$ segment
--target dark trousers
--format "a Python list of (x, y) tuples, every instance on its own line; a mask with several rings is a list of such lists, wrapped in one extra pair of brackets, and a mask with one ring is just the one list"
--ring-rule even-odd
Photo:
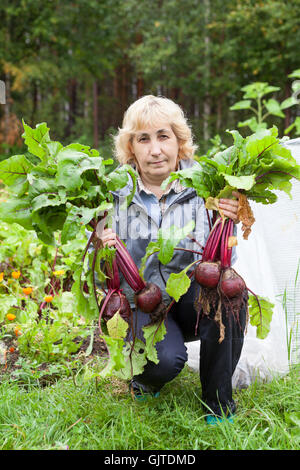
[[(225, 336), (223, 341), (219, 344), (220, 328), (214, 320), (214, 310), (208, 315), (200, 315), (197, 331), (195, 331), (198, 316), (194, 306), (195, 295), (198, 295), (198, 289), (193, 282), (190, 289), (170, 311), (165, 321), (167, 332), (163, 340), (156, 345), (159, 361), (158, 365), (149, 361), (141, 375), (134, 377), (134, 383), (139, 385), (144, 390), (158, 391), (167, 383), (174, 379), (183, 368), (188, 358), (185, 342), (200, 340), (200, 378), (202, 389), (202, 399), (208, 407), (206, 411), (220, 415), (234, 412), (236, 408), (232, 395), (232, 376), (240, 357), (243, 344), (247, 313), (247, 301), (246, 297), (237, 319), (223, 309), (222, 314), (222, 320), (225, 327)], [(135, 310), (133, 324), (137, 324), (136, 336), (143, 340), (141, 328), (149, 323), (149, 315)]]

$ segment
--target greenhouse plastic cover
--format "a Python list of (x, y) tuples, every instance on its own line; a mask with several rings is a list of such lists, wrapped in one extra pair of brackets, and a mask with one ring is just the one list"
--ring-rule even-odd
[[(297, 274), (300, 258), (300, 181), (292, 179), (293, 187), (291, 193), (292, 199), (283, 191), (277, 191), (278, 200), (273, 204), (265, 205), (249, 201), (256, 220), (247, 241), (243, 239), (241, 230), (238, 225), (238, 258), (233, 267), (244, 279), (248, 287), (256, 294), (267, 298), (275, 304), (269, 335), (263, 340), (256, 338), (256, 329), (249, 324), (247, 330), (240, 360), (233, 376), (233, 387), (242, 388), (251, 384), (255, 379), (265, 381), (269, 380), (275, 375), (288, 373), (290, 363), (299, 361), (296, 355), (299, 344), (299, 332), (300, 292)], [(199, 370), (199, 356), (200, 342), (185, 343), (188, 351), (188, 365), (195, 370)], [(300, 138), (284, 142), (284, 146), (290, 149), (293, 156), (300, 165)], [(285, 295), (288, 299), (284, 305)], [(292, 339), (288, 345), (288, 338)]]

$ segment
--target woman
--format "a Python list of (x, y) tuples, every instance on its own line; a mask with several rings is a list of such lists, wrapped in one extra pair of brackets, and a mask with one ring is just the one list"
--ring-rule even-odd
[[(104, 229), (101, 238), (103, 244), (111, 247), (116, 243), (116, 232), (124, 242), (138, 267), (150, 241), (156, 239), (159, 228), (167, 228), (173, 225), (183, 227), (189, 220), (194, 220), (195, 226), (193, 237), (199, 244), (204, 245), (209, 233), (208, 215), (202, 198), (198, 197), (194, 189), (182, 187), (176, 179), (164, 191), (160, 185), (174, 171), (190, 167), (198, 163), (193, 160), (195, 149), (190, 128), (180, 107), (169, 99), (149, 95), (141, 98), (131, 105), (125, 114), (122, 127), (115, 138), (115, 154), (121, 164), (131, 163), (139, 175), (136, 193), (127, 210), (121, 211), (122, 203), (132, 188), (130, 184), (124, 189), (114, 193), (115, 205), (115, 216), (113, 220), (113, 228)], [(231, 378), (241, 353), (246, 315), (244, 310), (240, 312), (239, 322), (229, 321), (224, 313), (223, 322), (225, 326), (225, 340), (218, 344), (219, 330), (213, 319), (206, 316), (200, 320), (197, 331), (195, 331), (197, 316), (194, 305), (197, 288), (193, 282), (190, 289), (170, 311), (166, 322), (167, 332), (164, 339), (157, 346), (159, 364), (148, 362), (143, 373), (132, 380), (131, 387), (137, 398), (149, 393), (156, 395), (163, 386), (178, 375), (187, 360), (185, 342), (201, 339), (200, 362), (200, 376), (202, 388), (202, 397), (208, 413), (217, 417), (234, 414), (235, 404), (232, 398)], [(165, 284), (171, 272), (179, 272), (198, 257), (192, 250), (199, 252), (199, 246), (188, 237), (179, 243), (179, 247), (187, 248), (191, 251), (176, 250), (169, 265), (162, 265), (155, 254), (149, 257), (144, 272), (145, 281), (156, 283), (161, 288), (164, 301), (169, 303), (170, 299), (165, 290)], [(137, 324), (136, 336), (142, 337), (141, 328), (149, 322), (149, 316), (136, 310), (131, 289), (123, 282), (122, 288), (130, 301)], [(233, 199), (224, 199), (219, 202), (224, 215), (238, 222), (237, 214), (238, 202)]]

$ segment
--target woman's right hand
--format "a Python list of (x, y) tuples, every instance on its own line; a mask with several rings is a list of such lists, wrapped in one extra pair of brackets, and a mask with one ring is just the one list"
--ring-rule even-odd
[(105, 229), (104, 229), (100, 238), (103, 244), (103, 246), (106, 246), (110, 247), (115, 246), (116, 242), (116, 234), (111, 228), (107, 228)]

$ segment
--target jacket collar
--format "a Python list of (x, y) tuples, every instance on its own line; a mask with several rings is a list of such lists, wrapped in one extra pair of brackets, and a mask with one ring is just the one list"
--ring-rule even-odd
[[(129, 178), (128, 184), (124, 187), (117, 191), (113, 191), (111, 192), (115, 197), (120, 198), (124, 198), (129, 195), (132, 190), (133, 186), (133, 182), (131, 178)], [(182, 198), (191, 197), (197, 193), (193, 188), (186, 188), (184, 191), (174, 195), (177, 203)], [(190, 159), (181, 159), (179, 162), (179, 170), (184, 170), (182, 169), (190, 168), (196, 165), (197, 167), (198, 162), (194, 160)], [(137, 190), (133, 198), (132, 203), (136, 203), (140, 205), (142, 204), (142, 201), (138, 191)], [(134, 164), (130, 165), (135, 169)]]

